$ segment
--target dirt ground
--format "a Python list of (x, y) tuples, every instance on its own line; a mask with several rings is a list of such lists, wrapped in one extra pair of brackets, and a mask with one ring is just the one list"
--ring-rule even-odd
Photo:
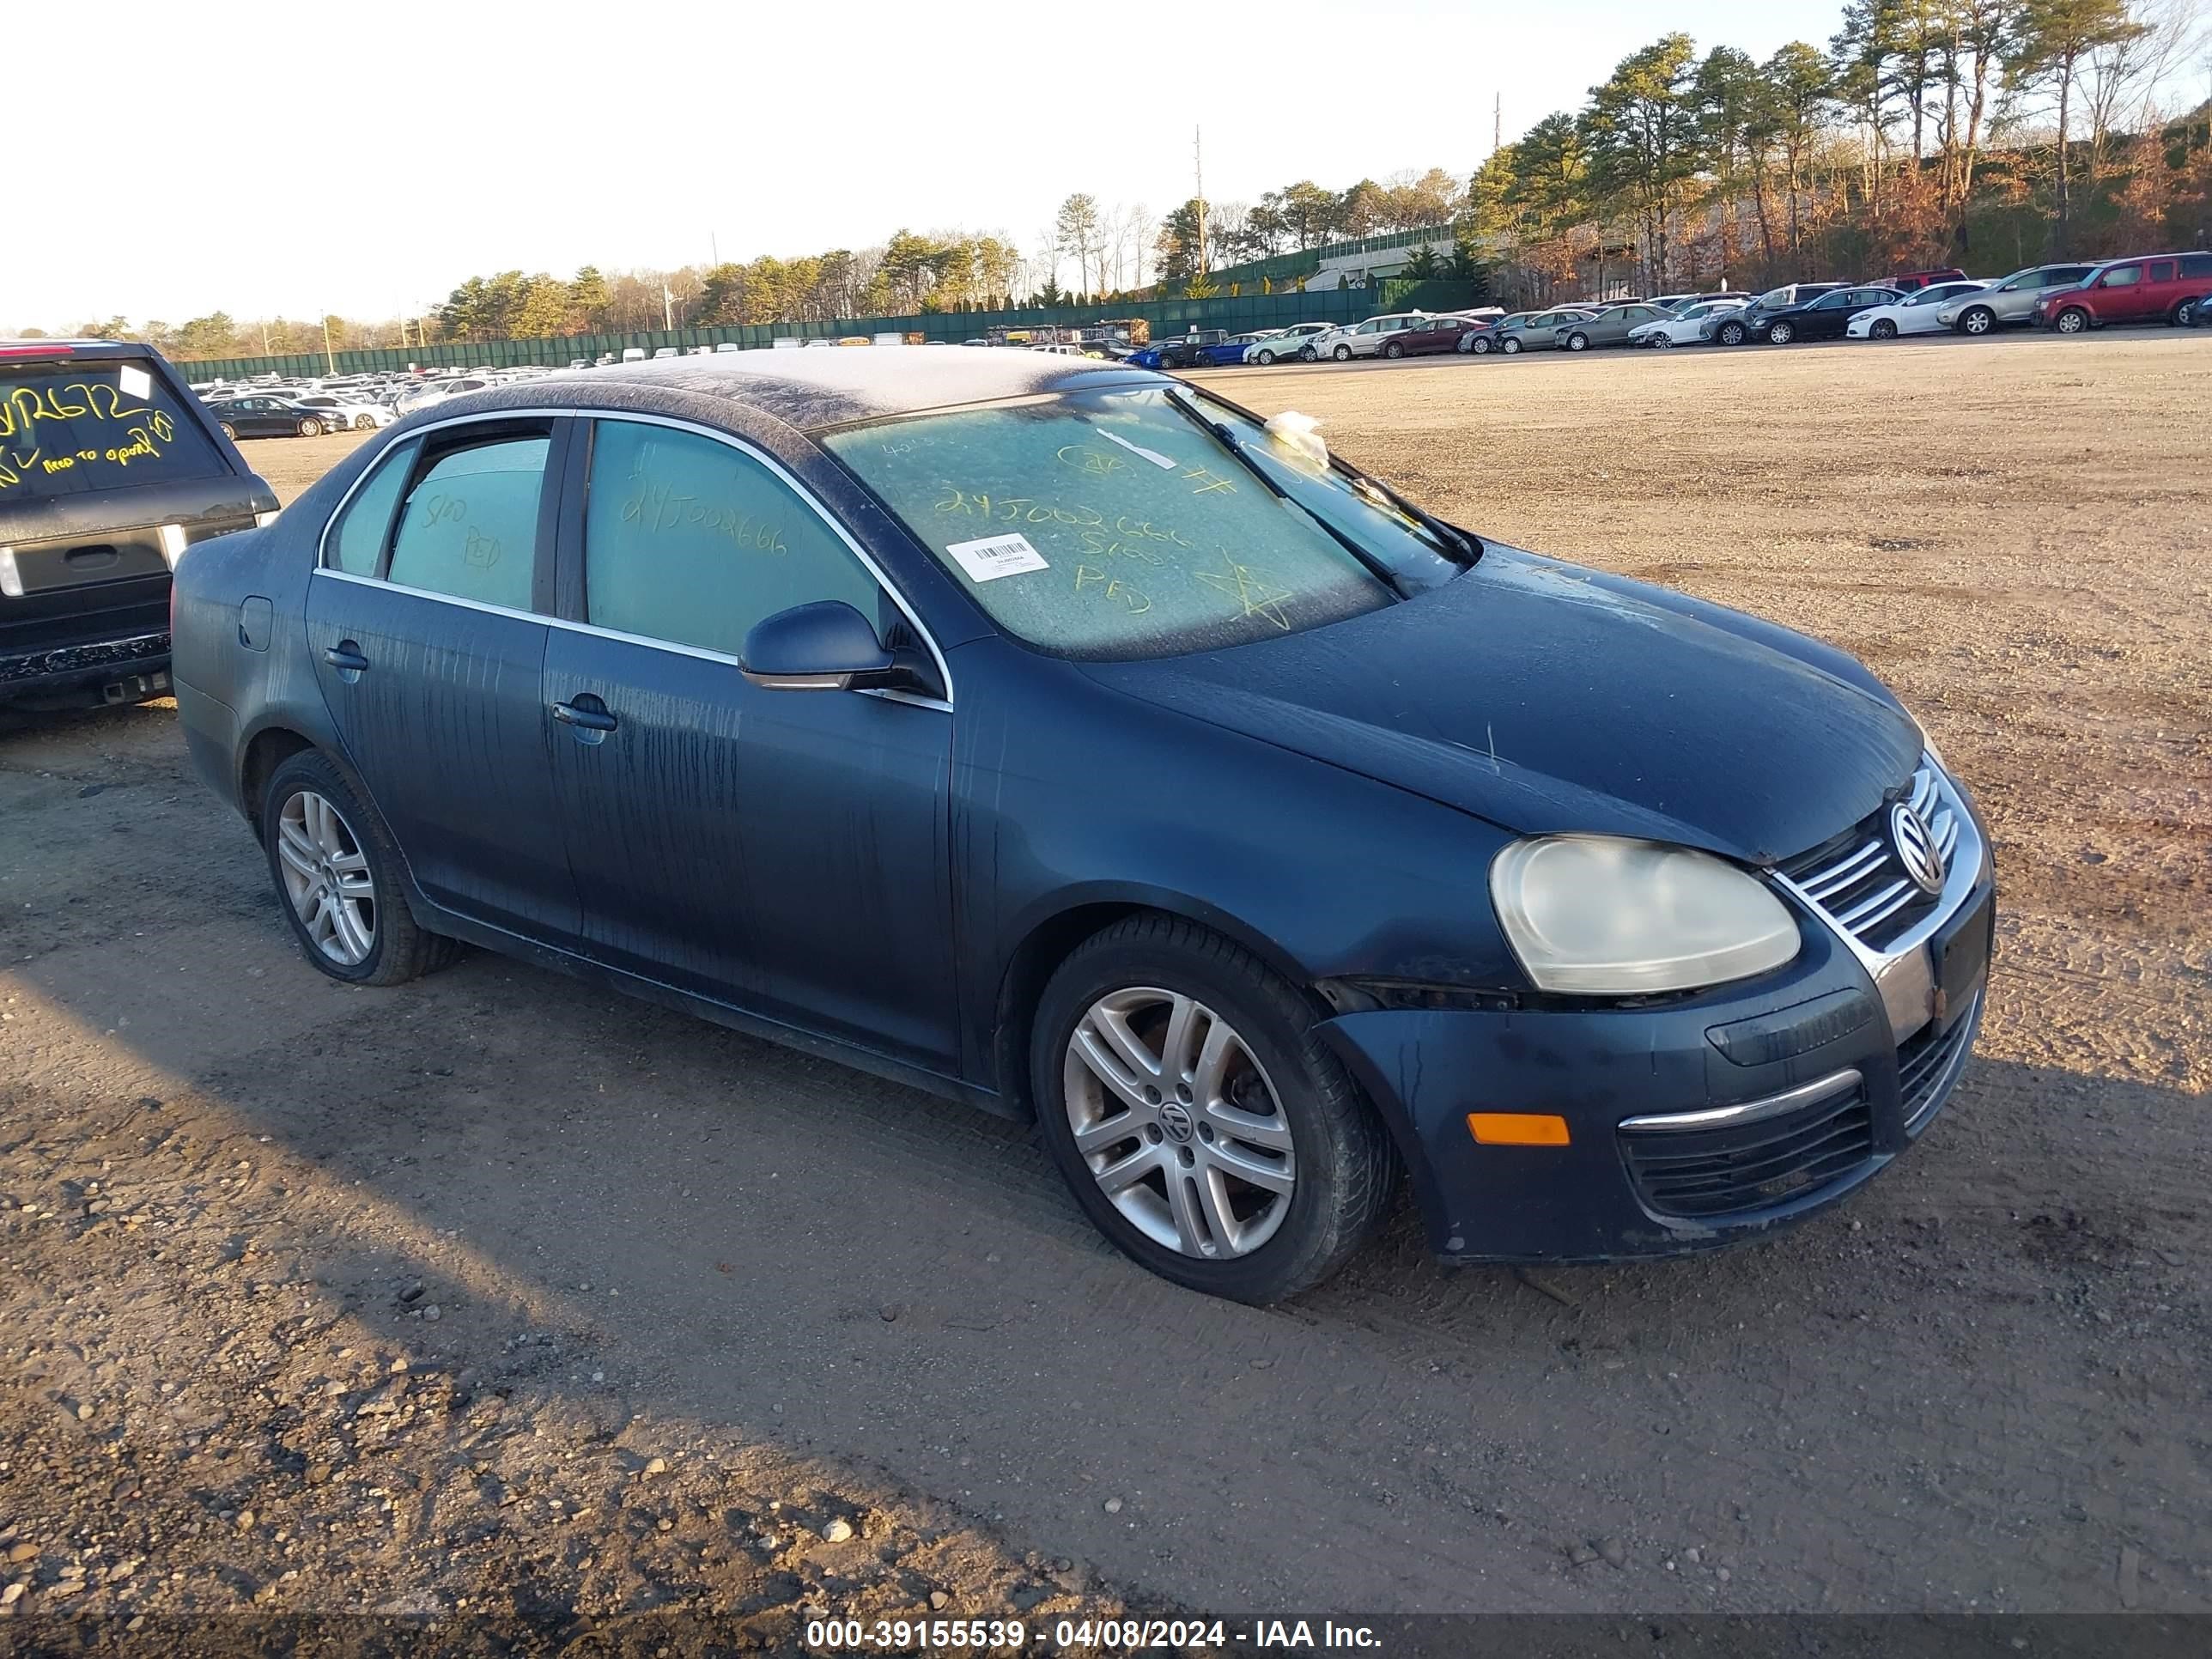
[[(787, 1641), (791, 1612), (1107, 1611), (1118, 1595), (1226, 1612), (2212, 1609), (2212, 1165), (2205, 1117), (2212, 1079), (2212, 498), (2204, 466), (2212, 337), (2160, 330), (2093, 338), (1480, 360), (1210, 376), (1250, 406), (1316, 415), (1332, 444), (1484, 533), (1733, 603), (1845, 645), (1895, 684), (1984, 804), (1998, 838), (2004, 918), (1980, 1057), (1929, 1139), (1846, 1207), (1771, 1243), (1717, 1257), (1626, 1268), (1437, 1269), (1407, 1213), (1334, 1284), (1272, 1311), (1205, 1302), (1147, 1276), (1103, 1246), (1020, 1128), (487, 955), (396, 993), (343, 990), (299, 962), (248, 831), (188, 775), (167, 706), (0, 725), (0, 1612), (147, 1614), (226, 1608), (589, 1616), (707, 1607)], [(247, 445), (288, 498), (350, 441)]]

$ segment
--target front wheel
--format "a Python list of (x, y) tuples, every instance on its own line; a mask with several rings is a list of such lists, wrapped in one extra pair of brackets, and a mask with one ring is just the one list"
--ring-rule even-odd
[(1307, 363), (1312, 363), (1317, 361), (1317, 352), (1314, 347), (1308, 345), (1301, 348), (1297, 355), (1300, 362)]
[(2059, 314), (2055, 322), (2057, 331), (2064, 335), (2074, 335), (2085, 332), (2089, 325), (2088, 313), (2078, 307), (2069, 307)]
[(352, 423), (355, 429), (363, 431), (374, 429), (376, 423), (373, 416), (362, 414), (356, 416)]
[(303, 438), (313, 438), (321, 436), (324, 429), (321, 421), (307, 416), (298, 422), (297, 434)]
[(1778, 321), (1769, 326), (1766, 331), (1766, 337), (1769, 343), (1775, 345), (1785, 345), (1795, 338), (1795, 327), (1788, 322)]
[(1734, 346), (1741, 344), (1747, 337), (1747, 330), (1741, 323), (1731, 322), (1722, 325), (1717, 333), (1718, 341), (1724, 345)]
[(1239, 947), (1192, 924), (1163, 915), (1134, 915), (1079, 947), (1048, 982), (1033, 1023), (1030, 1073), (1041, 1132), (1081, 1209), (1118, 1248), (1150, 1270), (1194, 1290), (1257, 1304), (1274, 1302), (1326, 1279), (1374, 1232), (1389, 1206), (1397, 1170), (1389, 1139), (1339, 1060), (1312, 1033), (1316, 1018), (1295, 989)]
[(1655, 347), (1662, 349), (1673, 348), (1676, 343), (1670, 334), (1662, 331), (1651, 336), (1650, 343)]
[(1339, 344), (1333, 349), (1332, 356), (1336, 362), (1342, 362), (1349, 361), (1352, 355), (1351, 349), (1346, 344)]
[(1993, 311), (1986, 306), (1973, 306), (1964, 312), (1958, 319), (1957, 327), (1961, 333), (1973, 337), (1979, 337), (1990, 333), (1995, 326), (1996, 319)]
[(1523, 350), (1522, 343), (1516, 337), (1511, 337), (1503, 342), (1498, 349), (1505, 355), (1518, 355)]
[(1870, 334), (1874, 339), (1885, 341), (1893, 340), (1899, 337), (1899, 326), (1893, 320), (1884, 319), (1875, 320), (1870, 326)]
[(1273, 365), (1275, 361), (1274, 354), (1271, 351), (1263, 350), (1256, 355), (1255, 361), (1258, 366), (1266, 367)]
[(1566, 342), (1567, 349), (1573, 352), (1581, 352), (1588, 349), (1590, 343), (1589, 337), (1584, 334), (1577, 332), (1570, 335)]
[(1486, 337), (1478, 335), (1467, 349), (1473, 355), (1488, 355), (1493, 349), (1493, 343)]
[(1393, 341), (1385, 347), (1384, 355), (1390, 359), (1399, 359), (1404, 356), (1404, 348), (1401, 343)]
[(409, 981), (451, 960), (458, 946), (422, 929), (415, 921), (398, 884), (399, 855), (379, 819), (335, 766), (319, 752), (308, 749), (284, 762), (271, 777), (262, 802), (262, 836), (271, 874), (296, 938), (312, 965), (331, 977), (354, 985), (391, 986)]

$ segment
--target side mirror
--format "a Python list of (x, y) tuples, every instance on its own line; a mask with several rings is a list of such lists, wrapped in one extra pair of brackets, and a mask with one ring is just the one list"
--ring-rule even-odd
[(740, 671), (751, 684), (768, 689), (798, 690), (848, 690), (889, 683), (897, 673), (894, 658), (879, 640), (873, 626), (853, 606), (836, 600), (799, 605), (764, 618), (749, 631), (741, 657)]

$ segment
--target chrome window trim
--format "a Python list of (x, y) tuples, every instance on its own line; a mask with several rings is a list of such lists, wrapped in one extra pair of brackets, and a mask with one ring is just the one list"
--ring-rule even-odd
[(1778, 1095), (1735, 1105), (1680, 1113), (1638, 1116), (1622, 1120), (1617, 1127), (1622, 1130), (1644, 1132), (1692, 1131), (1737, 1127), (1788, 1113), (1862, 1085), (1863, 1075), (1856, 1068), (1847, 1068)]
[(736, 665), (738, 659), (725, 653), (532, 611), (517, 611), (373, 577), (362, 577), (337, 568), (330, 561), (328, 543), (332, 531), (359, 489), (390, 461), (390, 449), (430, 433), (471, 424), (526, 419), (620, 420), (689, 432), (723, 444), (763, 465), (783, 483), (843, 543), (896, 606), (927, 647), (946, 691), (943, 699), (896, 690), (864, 690), (861, 695), (951, 711), (954, 683), (947, 659), (905, 596), (853, 534), (781, 461), (747, 439), (684, 418), (617, 410), (564, 405), (555, 407), (520, 406), (454, 416), (416, 427), (389, 446), (386, 455), (361, 472), (332, 508), (318, 538), (315, 574), (398, 590), (498, 615), (517, 616), (568, 629)]

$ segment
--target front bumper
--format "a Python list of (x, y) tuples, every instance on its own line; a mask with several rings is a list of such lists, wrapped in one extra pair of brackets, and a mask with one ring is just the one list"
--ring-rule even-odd
[[(1804, 917), (1805, 949), (1789, 968), (1758, 983), (1644, 1006), (1548, 1005), (1380, 1008), (1341, 1015), (1318, 1028), (1389, 1121), (1406, 1158), (1435, 1251), (1445, 1261), (1607, 1261), (1689, 1253), (1766, 1234), (1834, 1204), (1875, 1176), (1926, 1132), (1963, 1074), (1979, 1028), (1994, 930), (1995, 878), (1984, 834), (1938, 924), (1876, 979), (1866, 954), (1813, 914)], [(1548, 1113), (1566, 1120), (1567, 1146), (1479, 1145), (1468, 1121), (1469, 1113)]]

